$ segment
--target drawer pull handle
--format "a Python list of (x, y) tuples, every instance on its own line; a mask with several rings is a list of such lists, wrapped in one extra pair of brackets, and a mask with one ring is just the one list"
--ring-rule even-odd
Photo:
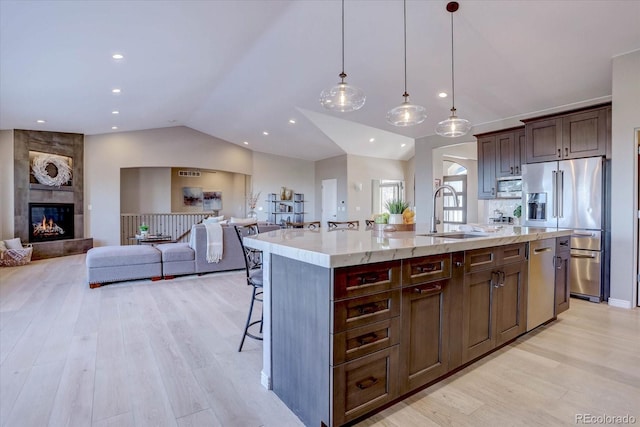
[(441, 285), (435, 285), (425, 288), (414, 288), (414, 293), (424, 294), (429, 293), (435, 291), (439, 291), (443, 288), (442, 287)]
[(437, 270), (438, 270), (439, 264), (435, 263), (430, 263), (432, 264), (428, 264), (425, 266), (416, 266), (416, 269), (418, 273), (433, 272)]
[(375, 313), (379, 308), (377, 303), (372, 303), (364, 305), (363, 305), (358, 308), (358, 310), (361, 315)]
[(559, 147), (557, 151), (558, 151), (558, 158), (561, 158), (561, 150)]
[(357, 338), (357, 340), (360, 346), (364, 345), (369, 344), (376, 341), (378, 338), (377, 334), (373, 333), (370, 333)]
[(363, 285), (377, 282), (378, 280), (378, 276), (375, 274), (370, 274), (368, 275), (360, 276), (359, 279), (361, 285)]
[(357, 387), (362, 390), (369, 388), (374, 385), (378, 382), (378, 379), (374, 377), (370, 377), (366, 379), (357, 383), (356, 384)]

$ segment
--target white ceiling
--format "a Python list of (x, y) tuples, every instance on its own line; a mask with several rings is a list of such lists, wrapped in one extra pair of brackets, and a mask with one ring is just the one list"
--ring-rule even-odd
[[(254, 150), (314, 161), (346, 153), (407, 160), (412, 155), (414, 138), (432, 135), (435, 124), (448, 116), (452, 99), (438, 99), (437, 92), (450, 90), (450, 15), (445, 9), (446, 1), (407, 1), (408, 90), (412, 101), (427, 108), (428, 120), (412, 128), (397, 128), (385, 122), (386, 111), (403, 101), (402, 1), (394, 0), (347, 0), (345, 4), (345, 69), (348, 83), (361, 87), (368, 96), (364, 109), (349, 114), (324, 111), (317, 101), (321, 90), (337, 83), (340, 66), (340, 1), (331, 0), (279, 1), (0, 1), (0, 127), (97, 134), (183, 125)], [(597, 100), (611, 95), (611, 58), (640, 48), (640, 1), (490, 1), (462, 1), (454, 17), (456, 56), (456, 105), (459, 115), (477, 125), (587, 100)], [(118, 51), (126, 57), (116, 62), (110, 56)], [(110, 93), (115, 86), (122, 89), (120, 96)]]

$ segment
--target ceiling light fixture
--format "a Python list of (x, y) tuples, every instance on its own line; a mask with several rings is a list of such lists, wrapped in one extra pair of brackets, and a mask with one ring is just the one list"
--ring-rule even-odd
[(111, 128), (112, 130), (116, 130), (119, 128), (116, 126), (112, 126)]
[(451, 59), (452, 101), (451, 116), (447, 119), (438, 123), (436, 129), (436, 133), (441, 136), (448, 137), (458, 137), (466, 134), (471, 128), (471, 124), (468, 120), (458, 118), (456, 114), (455, 101), (454, 67), (454, 46), (453, 13), (459, 9), (459, 5), (456, 1), (447, 3), (446, 10), (451, 13)]
[(289, 123), (291, 124), (295, 124), (296, 122), (297, 121), (293, 119), (289, 119)]
[(437, 95), (441, 98), (445, 98), (449, 95), (445, 92), (441, 92)]
[(46, 121), (42, 119), (39, 119), (35, 121), (40, 124), (46, 123)]
[(250, 144), (246, 141), (244, 141), (243, 143), (244, 145), (248, 145)]
[(268, 134), (269, 136), (269, 132), (265, 131), (263, 131), (263, 135), (267, 136)]
[(375, 142), (375, 138), (370, 138), (369, 141), (371, 143)]
[(112, 89), (112, 93), (117, 94), (121, 93), (121, 89), (117, 88), (113, 88), (115, 89)]
[(113, 113), (111, 114), (115, 115), (119, 114), (119, 111), (117, 110), (115, 110), (111, 112)]
[(330, 110), (334, 110), (342, 112), (351, 112), (359, 109), (364, 105), (366, 98), (365, 94), (361, 89), (346, 83), (344, 79), (348, 76), (344, 71), (344, 0), (342, 0), (342, 70), (339, 75), (341, 82), (331, 88), (323, 90), (320, 95), (320, 102), (323, 107)]
[(117, 53), (112, 55), (112, 58), (116, 60), (120, 60), (124, 58), (125, 57), (121, 54)]
[(407, 91), (407, 61), (406, 46), (407, 42), (406, 31), (406, 0), (404, 0), (404, 94), (403, 92), (404, 102), (400, 105), (388, 111), (386, 118), (388, 122), (395, 126), (405, 127), (419, 124), (423, 122), (427, 117), (425, 108), (419, 105), (414, 105), (409, 102), (409, 95)]

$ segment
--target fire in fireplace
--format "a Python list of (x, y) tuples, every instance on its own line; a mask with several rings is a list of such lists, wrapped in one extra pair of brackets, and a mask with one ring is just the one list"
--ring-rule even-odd
[(38, 242), (68, 239), (74, 239), (74, 204), (59, 204), (29, 203), (30, 221), (30, 242)]

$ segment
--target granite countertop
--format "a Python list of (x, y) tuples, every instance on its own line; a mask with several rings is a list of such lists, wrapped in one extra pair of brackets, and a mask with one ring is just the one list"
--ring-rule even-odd
[[(566, 229), (525, 227), (504, 225), (499, 227), (482, 226), (482, 234), (472, 238), (458, 239), (428, 235), (428, 226), (424, 224), (416, 224), (416, 231), (389, 232), (377, 231), (362, 227), (355, 229), (336, 229), (330, 230), (325, 227), (316, 230), (298, 229), (282, 229), (244, 238), (245, 246), (327, 268), (332, 268), (452, 252), (524, 242), (570, 235), (572, 230)], [(481, 233), (475, 230), (470, 233)]]

